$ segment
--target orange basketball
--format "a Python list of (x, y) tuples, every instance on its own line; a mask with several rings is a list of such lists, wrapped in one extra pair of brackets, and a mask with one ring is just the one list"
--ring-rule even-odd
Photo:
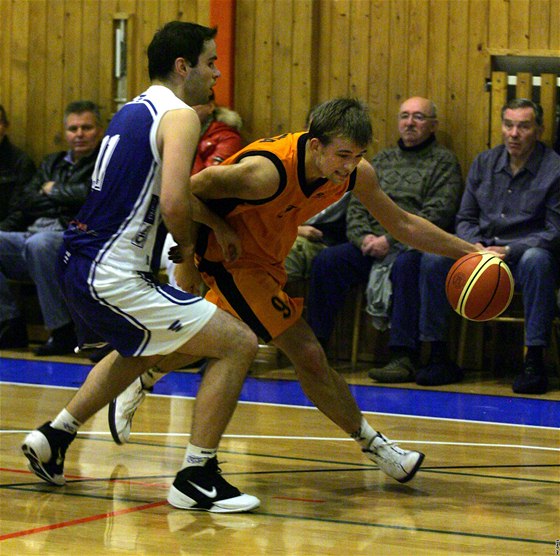
[(511, 273), (506, 263), (498, 257), (490, 253), (479, 252), (466, 255), (457, 260), (450, 269), (446, 281), (446, 295), (453, 309), (460, 315), (470, 320), (479, 321), (487, 321), (499, 316), (510, 304), (514, 290), (514, 281)]

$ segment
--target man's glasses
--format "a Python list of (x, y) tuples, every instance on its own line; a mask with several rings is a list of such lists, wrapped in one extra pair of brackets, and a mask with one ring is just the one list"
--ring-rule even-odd
[(435, 116), (429, 116), (424, 114), (420, 112), (408, 113), (410, 112), (403, 112), (399, 114), (399, 119), (402, 120), (408, 120), (411, 116), (413, 120), (414, 121), (419, 122), (423, 122), (427, 120), (437, 119), (436, 118)]

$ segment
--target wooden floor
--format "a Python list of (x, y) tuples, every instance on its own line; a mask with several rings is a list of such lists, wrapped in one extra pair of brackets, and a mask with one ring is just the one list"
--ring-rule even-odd
[[(192, 400), (184, 397), (149, 395), (135, 419), (131, 444), (116, 447), (108, 433), (105, 409), (83, 428), (67, 454), (65, 471), (68, 482), (64, 487), (50, 487), (28, 471), (19, 447), (25, 432), (54, 417), (72, 394), (67, 388), (0, 383), (0, 458), (1, 480), (0, 555), (43, 554), (331, 555), (428, 555), (481, 554), (497, 555), (560, 554), (560, 521), (560, 429), (393, 415), (367, 414), (370, 423), (405, 446), (426, 452), (425, 464), (413, 481), (403, 486), (387, 477), (361, 454), (358, 447), (314, 408), (241, 402), (222, 442), (219, 457), (224, 476), (240, 489), (261, 498), (261, 508), (251, 514), (221, 515), (176, 510), (165, 502), (168, 489), (181, 462), (188, 437)], [(486, 392), (509, 397), (512, 391), (506, 379), (471, 377), (461, 384), (441, 388), (445, 390)], [(263, 370), (259, 376), (281, 380), (294, 379), (289, 370)], [(352, 384), (369, 384), (364, 370), (345, 374)], [(557, 388), (545, 398), (560, 401)]]

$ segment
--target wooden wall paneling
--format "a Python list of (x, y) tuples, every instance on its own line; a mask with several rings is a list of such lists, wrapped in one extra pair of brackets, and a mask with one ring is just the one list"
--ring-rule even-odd
[(538, 0), (532, 2), (530, 6), (529, 19), (529, 49), (546, 49), (550, 47), (550, 13), (551, 5), (549, 0)]
[(533, 91), (533, 81), (532, 83), (533, 76), (531, 73), (523, 72), (518, 72), (516, 75), (516, 98), (525, 98), (532, 99)]
[(62, 124), (64, 108), (64, 80), (65, 76), (64, 67), (65, 61), (64, 54), (65, 28), (64, 3), (50, 1), (47, 5), (48, 34), (46, 64), (48, 69), (46, 81), (45, 118), (45, 136), (43, 156), (51, 152), (65, 148), (66, 144), (62, 132), (63, 128)]
[(543, 109), (544, 131), (543, 129), (542, 139), (547, 145), (552, 146), (554, 141), (555, 136), (554, 134), (556, 122), (557, 96), (557, 81), (558, 75), (549, 73), (545, 73), (540, 75), (541, 79), (540, 102)]
[(294, 9), (293, 0), (274, 0), (274, 9), (273, 16), (274, 20), (272, 32), (273, 41), (272, 56), (272, 61), (274, 69), (272, 73), (272, 127), (268, 130), (262, 130), (265, 135), (276, 135), (290, 130), (291, 94), (290, 90), (293, 85), (292, 76), (293, 21), (294, 15)]
[[(200, 23), (197, 18), (198, 17), (197, 2), (179, 2), (179, 0), (159, 0), (159, 11), (158, 28), (162, 26), (167, 22), (180, 20), (185, 21), (190, 21)], [(192, 18), (191, 13), (191, 6), (194, 6), (195, 19)]]
[(117, 0), (101, 0), (100, 4), (99, 31), (98, 39), (99, 43), (98, 76), (99, 74), (98, 100), (101, 110), (104, 126), (106, 127), (113, 114), (114, 108), (113, 100), (114, 92), (114, 16), (117, 12)]
[(507, 79), (508, 77), (506, 72), (492, 72), (491, 89), (491, 112), (490, 119), (491, 123), (490, 130), (490, 147), (492, 148), (502, 143), (501, 122), (501, 110), (503, 106), (507, 101)]
[(100, 14), (100, 3), (96, 0), (83, 0), (82, 33), (81, 41), (83, 42), (81, 71), (82, 87), (81, 96), (82, 98), (99, 102), (100, 79), (99, 70), (100, 45), (99, 38)]
[[(389, 24), (390, 26), (390, 40), (387, 46), (390, 50), (389, 78), (388, 82), (389, 90), (387, 101), (387, 112), (393, 119), (398, 112), (400, 104), (408, 97), (408, 73), (409, 71), (408, 60), (409, 53), (407, 40), (409, 28), (408, 19), (408, 11), (409, 3), (405, 0), (395, 0), (390, 3), (391, 7)], [(397, 126), (389, 126), (387, 130), (387, 145), (383, 145), (383, 147), (394, 144), (399, 139)]]
[(83, 82), (82, 69), (82, 63), (90, 47), (82, 41), (82, 35), (83, 31), (82, 26), (83, 6), (82, 1), (64, 0), (64, 52), (63, 75), (63, 103), (65, 107), (71, 101), (82, 99), (82, 86)]
[(549, 48), (552, 50), (560, 51), (560, 0), (550, 0), (550, 19), (549, 30), (550, 34), (549, 41)]
[[(251, 0), (236, 0), (236, 30), (235, 39), (236, 57), (234, 87), (234, 107), (240, 114), (243, 119), (242, 134), (247, 141), (254, 139), (255, 115), (261, 112), (262, 102), (257, 106), (253, 105), (257, 99), (254, 94), (254, 80), (259, 70), (272, 72), (272, 66), (270, 57), (266, 67), (261, 67), (257, 65), (255, 57), (257, 46), (263, 48), (261, 41), (257, 41), (256, 33), (258, 29), (256, 22), (256, 16), (262, 5)], [(267, 107), (271, 103), (268, 98)], [(258, 79), (264, 79), (260, 75)]]
[(390, 38), (390, 30), (387, 24), (390, 17), (390, 4), (383, 0), (371, 3), (370, 20), (370, 50), (368, 78), (368, 98), (371, 112), (374, 136), (374, 142), (372, 146), (373, 154), (387, 146), (388, 142), (388, 127), (393, 130), (396, 120), (396, 113), (389, 113), (387, 108), (389, 93), (389, 68), (391, 63)]
[(11, 86), (9, 106), (13, 125), (10, 131), (10, 136), (15, 144), (22, 146), (26, 144), (26, 134), (28, 119), (28, 97), (27, 93), (29, 85), (29, 41), (30, 37), (29, 30), (30, 22), (29, 5), (26, 1), (14, 0), (12, 4), (11, 34), (12, 38), (10, 47), (11, 55), (10, 75), (12, 86)]
[(507, 49), (509, 46), (509, 11), (510, 5), (509, 0), (489, 0), (489, 10), (488, 43), (488, 47), (496, 49)]
[(330, 61), (329, 82), (329, 98), (341, 97), (349, 95), (349, 81), (350, 65), (357, 62), (351, 59), (350, 44), (351, 31), (350, 10), (351, 0), (332, 0), (331, 9), (331, 38), (334, 47), (331, 51)]
[(135, 29), (134, 37), (135, 46), (134, 50), (135, 58), (132, 62), (136, 73), (133, 82), (135, 86), (131, 92), (132, 97), (147, 89), (150, 84), (148, 70), (147, 49), (156, 31), (161, 27), (163, 22), (160, 19), (160, 6), (159, 2), (147, 1), (139, 1), (137, 8), (137, 16), (134, 23)]
[(370, 53), (371, 52), (370, 43), (371, 38), (370, 31), (371, 27), (370, 22), (370, 3), (365, 1), (351, 3), (349, 16), (350, 24), (349, 49), (349, 61), (348, 65), (349, 77), (348, 96), (356, 97), (366, 101), (368, 100), (368, 73)]
[(451, 2), (449, 9), (449, 29), (448, 86), (448, 93), (446, 105), (446, 113), (453, 117), (448, 121), (449, 137), (450, 141), (449, 146), (461, 161), (466, 160), (466, 139), (468, 124), (466, 119), (470, 114), (466, 102), (467, 95), (468, 69), (466, 61), (468, 60), (469, 14), (469, 4), (465, 2)]
[[(12, 8), (10, 2), (0, 2), (0, 19), (1, 23), (0, 42), (0, 103), (8, 113), (9, 121), (13, 121), (13, 117), (11, 107), (11, 40), (12, 35), (11, 31), (12, 25)], [(9, 133), (13, 138), (12, 132)]]
[(318, 55), (317, 82), (316, 86), (317, 92), (317, 103), (323, 102), (331, 97), (330, 84), (330, 61), (335, 51), (335, 46), (339, 46), (333, 41), (332, 30), (332, 16), (330, 6), (332, 1), (328, 0), (317, 0), (319, 4), (318, 25), (318, 41), (317, 45)]
[(313, 39), (314, 35), (314, 11), (313, 0), (297, 0), (294, 4), (293, 22), (292, 57), (292, 82), (290, 103), (291, 109), (288, 127), (285, 131), (305, 130), (306, 119), (310, 109), (315, 103), (312, 91), (314, 87), (314, 71), (315, 63)]
[(27, 107), (27, 129), (25, 130), (26, 150), (33, 158), (39, 161), (45, 148), (45, 132), (47, 119), (45, 112), (46, 98), (48, 91), (46, 84), (46, 77), (49, 69), (44, 62), (46, 55), (46, 46), (48, 38), (47, 5), (43, 0), (30, 0), (29, 9), (32, 16), (29, 23), (29, 36), (34, 38), (28, 42), (29, 50), (28, 85), (26, 101)]
[(529, 47), (529, 16), (530, 0), (510, 0), (509, 21), (509, 43), (508, 47), (511, 49), (527, 50)]
[(411, 0), (410, 5), (408, 40), (408, 92), (407, 97), (416, 96), (427, 97), (427, 84), (430, 78), (436, 76), (429, 76), (428, 67), (429, 14), (430, 4), (424, 0)]
[(463, 164), (463, 175), (466, 176), (469, 167), (477, 154), (488, 148), (489, 110), (489, 95), (485, 88), (486, 79), (490, 73), (490, 59), (486, 47), (486, 39), (488, 32), (488, 2), (484, 0), (472, 0), (469, 4), (468, 48), (467, 67), (467, 92), (462, 111), (454, 116), (460, 119), (467, 130), (465, 160)]
[(246, 65), (248, 82), (252, 84), (252, 106), (247, 107), (248, 111), (252, 113), (253, 123), (249, 139), (252, 140), (267, 136), (273, 135), (272, 112), (274, 79), (272, 74), (276, 72), (274, 56), (274, 37), (272, 32), (275, 22), (275, 6), (273, 2), (259, 3), (255, 7), (257, 23), (254, 32), (254, 43), (250, 48), (254, 49), (252, 58), (243, 58), (240, 64)]
[(439, 122), (438, 131), (438, 140), (445, 145), (449, 145), (450, 141), (448, 129), (450, 119), (457, 116), (446, 112), (448, 68), (448, 51), (449, 3), (441, 0), (431, 0), (429, 6), (429, 21), (427, 49), (428, 53), (428, 61), (427, 72), (428, 78), (426, 96), (435, 102), (438, 109)]

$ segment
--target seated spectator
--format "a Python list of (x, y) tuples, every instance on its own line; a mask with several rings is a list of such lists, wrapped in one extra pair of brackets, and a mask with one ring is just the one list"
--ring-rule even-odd
[(47, 342), (34, 352), (38, 355), (59, 355), (72, 352), (76, 344), (74, 327), (59, 286), (55, 269), (58, 251), (62, 243), (63, 232), (87, 197), (102, 134), (101, 119), (97, 105), (89, 101), (75, 101), (67, 106), (64, 115), (65, 136), (70, 150), (46, 155), (34, 176), (25, 186), (19, 202), (18, 217), (11, 220), (9, 229), (0, 232), (0, 349), (26, 347), (28, 342), (25, 322), (10, 290), (7, 280), (31, 280), (35, 283), (44, 322), (51, 334)]
[[(555, 311), (555, 292), (560, 276), (560, 156), (539, 141), (543, 126), (542, 108), (528, 99), (513, 99), (502, 108), (502, 126), (503, 144), (480, 154), (471, 166), (456, 222), (456, 232), (459, 237), (481, 245), (488, 251), (504, 256), (515, 280), (516, 290), (522, 293), (524, 306), (526, 355), (523, 370), (514, 379), (513, 392), (528, 394), (544, 394), (548, 389), (543, 350), (549, 345)], [(421, 311), (419, 334), (421, 338), (444, 346), (448, 328), (448, 319), (451, 309), (444, 292), (445, 277), (454, 260), (427, 254), (422, 257), (419, 303)], [(436, 363), (425, 375), (446, 373), (445, 363)]]
[(9, 229), (10, 225), (9, 221), (10, 217), (17, 218), (17, 205), (18, 201), (21, 196), (23, 186), (30, 181), (34, 174), (36, 169), (34, 162), (25, 152), (11, 143), (7, 134), (9, 127), (9, 121), (4, 107), (0, 104), (0, 230)]
[(337, 245), (346, 242), (346, 212), (352, 195), (348, 191), (341, 199), (310, 219), (303, 225), (298, 227), (298, 236), (285, 261), (285, 266), (289, 281), (306, 280), (310, 277), (311, 264), (316, 255), (326, 247)]
[(209, 166), (218, 164), (245, 146), (240, 133), (242, 122), (241, 116), (236, 112), (225, 107), (216, 105), (213, 92), (208, 104), (193, 106), (198, 115), (201, 122), (201, 135), (193, 165), (192, 175)]
[[(426, 98), (414, 97), (407, 100), (401, 105), (398, 118), (399, 140), (397, 146), (380, 151), (372, 160), (382, 189), (405, 210), (421, 215), (442, 228), (450, 228), (458, 206), (462, 185), (460, 166), (454, 154), (439, 144), (435, 135), (438, 124), (436, 108), (433, 102)], [(308, 320), (315, 333), (324, 346), (328, 340), (334, 327), (335, 315), (343, 305), (345, 296), (355, 284), (366, 283), (374, 272), (377, 290), (373, 296), (385, 300), (384, 309), (378, 307), (377, 318), (386, 317), (388, 309), (387, 299), (391, 284), (388, 276), (395, 261), (415, 261), (421, 254), (395, 241), (368, 212), (358, 200), (353, 198), (350, 202), (347, 213), (347, 230), (348, 242), (322, 250), (314, 260), (312, 266), (308, 304)], [(418, 282), (418, 272), (413, 272), (408, 278), (411, 284)], [(401, 292), (397, 289), (392, 295), (400, 302)], [(372, 298), (372, 304), (379, 305)]]

